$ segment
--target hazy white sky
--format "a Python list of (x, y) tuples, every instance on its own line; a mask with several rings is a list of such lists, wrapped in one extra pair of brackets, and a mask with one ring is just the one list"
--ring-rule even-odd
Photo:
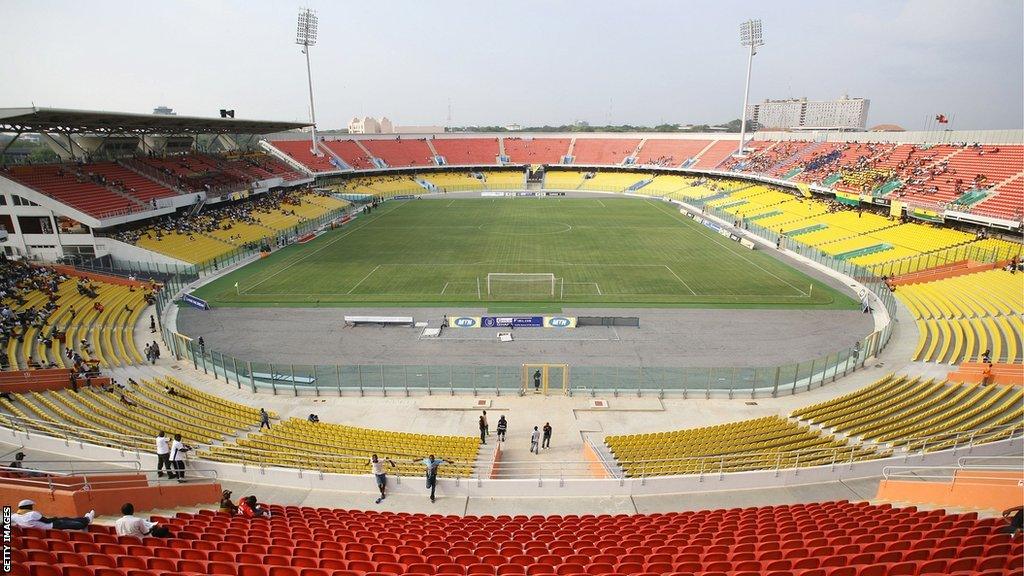
[[(915, 130), (937, 112), (956, 118), (952, 127), (966, 129), (1024, 127), (1024, 3), (1020, 0), (861, 0), (856, 2), (788, 0), (761, 1), (545, 0), (485, 1), (376, 0), (372, 2), (309, 0), (320, 16), (320, 42), (312, 53), (319, 127), (342, 128), (353, 115), (387, 115), (398, 124), (445, 124), (450, 99), (454, 124), (561, 124), (580, 119), (596, 124), (717, 123), (740, 117), (746, 53), (738, 44), (738, 23), (750, 17), (763, 19), (766, 44), (755, 58), (751, 100), (797, 96), (819, 99), (848, 95), (871, 98), (869, 124), (896, 123)], [(165, 104), (183, 114), (214, 115), (221, 107), (236, 108), (239, 118), (308, 119), (304, 60), (294, 40), (297, 3), (264, 1), (172, 0), (163, 2), (95, 0), (0, 0), (4, 52), (0, 58), (0, 107), (30, 105), (143, 112)]]

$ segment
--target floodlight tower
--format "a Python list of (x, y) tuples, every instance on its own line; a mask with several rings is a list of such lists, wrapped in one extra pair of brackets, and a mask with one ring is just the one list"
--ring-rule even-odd
[(318, 155), (318, 151), (316, 139), (316, 125), (313, 90), (311, 73), (309, 49), (316, 44), (318, 19), (315, 10), (305, 8), (299, 10), (296, 38), (296, 44), (302, 45), (302, 52), (306, 58), (310, 108), (310, 117), (312, 124), (311, 133), (312, 137), (311, 144), (311, 151), (314, 155)]
[(746, 112), (748, 104), (750, 82), (753, 57), (757, 52), (757, 48), (764, 45), (762, 34), (762, 25), (760, 19), (752, 19), (742, 23), (740, 29), (741, 45), (749, 48), (749, 53), (745, 87), (741, 120), (741, 135), (737, 155), (741, 157), (744, 153), (746, 123)]

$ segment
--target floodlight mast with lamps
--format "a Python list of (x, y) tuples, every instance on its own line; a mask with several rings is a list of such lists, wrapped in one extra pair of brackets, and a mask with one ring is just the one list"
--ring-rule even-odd
[(740, 27), (741, 45), (749, 47), (749, 52), (742, 112), (741, 117), (741, 127), (740, 142), (736, 155), (742, 157), (744, 153), (746, 122), (746, 115), (748, 104), (750, 82), (753, 58), (756, 53), (758, 47), (763, 46), (762, 25), (760, 19), (753, 19), (742, 23)]
[(310, 62), (309, 48), (316, 44), (318, 19), (315, 11), (307, 8), (300, 10), (298, 17), (296, 44), (302, 45), (302, 51), (306, 58), (309, 95), (310, 103), (311, 135), (311, 152), (315, 155), (319, 155), (316, 138), (316, 126), (314, 100)]

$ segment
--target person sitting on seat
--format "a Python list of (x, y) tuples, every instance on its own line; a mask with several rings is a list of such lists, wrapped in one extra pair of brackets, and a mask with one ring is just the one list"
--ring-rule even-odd
[(1006, 529), (1012, 538), (1016, 536), (1018, 532), (1024, 532), (1024, 506), (1015, 506), (1003, 511), (1002, 516), (1008, 523), (1008, 527)]
[(91, 510), (82, 517), (46, 517), (33, 509), (35, 504), (32, 500), (26, 499), (19, 502), (17, 511), (10, 516), (13, 524), (22, 528), (35, 528), (47, 530), (55, 529), (62, 530), (85, 530), (95, 517), (95, 511)]
[(238, 514), (241, 516), (251, 518), (270, 518), (271, 514), (269, 510), (259, 504), (254, 494), (240, 500), (238, 508)]
[(239, 507), (234, 504), (231, 500), (232, 490), (224, 490), (222, 493), (222, 497), (220, 501), (220, 511), (231, 516), (237, 515)]
[(135, 511), (132, 503), (126, 503), (121, 507), (122, 517), (115, 521), (115, 531), (118, 536), (135, 536), (141, 538), (146, 536), (165, 537), (169, 537), (170, 533), (168, 529), (158, 523), (148, 521), (140, 517), (134, 516)]

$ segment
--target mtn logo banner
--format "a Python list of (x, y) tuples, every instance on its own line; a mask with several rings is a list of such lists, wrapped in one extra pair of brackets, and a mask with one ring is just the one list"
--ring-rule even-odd
[(544, 327), (549, 328), (575, 328), (577, 324), (577, 317), (552, 316), (544, 316)]
[(461, 316), (455, 316), (453, 317), (449, 317), (449, 326), (453, 328), (479, 328), (481, 325), (481, 317)]

